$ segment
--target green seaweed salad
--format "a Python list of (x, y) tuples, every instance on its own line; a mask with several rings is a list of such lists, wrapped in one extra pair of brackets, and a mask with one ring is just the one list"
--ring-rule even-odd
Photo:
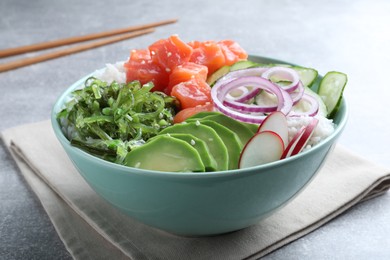
[(150, 138), (154, 136), (163, 129), (173, 124), (173, 117), (178, 107), (178, 102), (175, 98), (158, 91), (150, 92), (154, 85), (151, 83), (141, 85), (139, 81), (135, 81), (124, 84), (120, 84), (116, 82), (109, 84), (91, 76), (86, 80), (82, 89), (74, 90), (71, 94), (71, 99), (65, 104), (65, 108), (57, 114), (57, 118), (62, 126), (64, 132), (72, 145), (84, 150), (93, 155), (112, 162), (123, 164), (126, 156), (132, 149), (143, 144)]

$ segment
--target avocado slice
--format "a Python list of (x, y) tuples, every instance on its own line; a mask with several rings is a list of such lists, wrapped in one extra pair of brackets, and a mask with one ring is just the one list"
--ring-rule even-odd
[(258, 125), (244, 123), (236, 120), (221, 113), (219, 113), (219, 114), (207, 116), (200, 120), (200, 121), (207, 120), (213, 121), (218, 123), (224, 126), (237, 134), (242, 143), (242, 144), (246, 144), (250, 138), (252, 138), (255, 133), (257, 132), (258, 126)]
[(198, 152), (200, 156), (205, 167), (206, 172), (207, 171), (216, 171), (217, 167), (217, 163), (214, 158), (211, 154), (207, 145), (204, 141), (198, 138), (191, 134), (179, 133), (170, 133), (169, 135), (172, 137), (185, 141), (195, 148)]
[(202, 140), (206, 143), (209, 149), (211, 154), (215, 159), (217, 163), (217, 170), (222, 171), (228, 169), (228, 164), (229, 158), (226, 146), (218, 135), (216, 131), (210, 127), (196, 122), (185, 123), (172, 125), (162, 130), (159, 134), (185, 133), (187, 134), (189, 133)]
[(125, 159), (125, 165), (131, 167), (152, 170), (172, 172), (204, 172), (205, 168), (200, 156), (196, 149), (186, 142), (182, 140), (167, 136), (167, 134), (155, 137), (142, 146), (136, 148), (128, 153)]
[(191, 116), (192, 117), (187, 118), (186, 121), (194, 119), (198, 119), (203, 118), (207, 116), (214, 115), (222, 114), (221, 112), (211, 111), (203, 111)]
[(200, 123), (208, 126), (213, 128), (221, 138), (226, 146), (229, 156), (229, 163), (228, 168), (229, 170), (238, 168), (238, 163), (241, 151), (242, 151), (243, 145), (243, 144), (237, 134), (231, 130), (224, 126), (214, 121), (208, 120), (201, 120)]

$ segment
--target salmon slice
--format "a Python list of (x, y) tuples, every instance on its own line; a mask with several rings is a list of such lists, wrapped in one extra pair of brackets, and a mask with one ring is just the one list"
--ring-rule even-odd
[(159, 65), (169, 73), (176, 67), (184, 63), (184, 62), (188, 62), (193, 52), (193, 48), (186, 43), (181, 40), (177, 35), (173, 35), (168, 38), (159, 40), (148, 47), (151, 54), (151, 59), (152, 57), (153, 62)]
[(238, 61), (247, 59), (248, 55), (244, 49), (236, 42), (232, 40), (223, 40), (218, 42), (218, 44), (221, 48), (225, 58), (225, 65), (231, 65)]
[(205, 81), (200, 79), (195, 78), (193, 79), (179, 83), (172, 88), (171, 95), (175, 97), (179, 100), (181, 105), (181, 109), (185, 109), (191, 107), (193, 107), (206, 104), (207, 102), (211, 102), (211, 89), (209, 85)]
[(141, 84), (145, 84), (153, 81), (154, 86), (152, 91), (163, 91), (166, 87), (168, 83), (169, 79), (169, 74), (163, 69), (158, 65), (152, 62), (152, 60), (144, 60), (143, 59), (136, 61), (130, 60), (124, 64), (126, 72), (126, 81), (129, 82), (136, 80), (139, 80)]
[(208, 73), (208, 69), (206, 66), (198, 64), (191, 62), (186, 62), (174, 68), (171, 73), (169, 77), (169, 81), (168, 86), (165, 90), (164, 92), (169, 95), (171, 94), (171, 91), (174, 86), (182, 82), (184, 82), (194, 78), (197, 78), (205, 81), (207, 78)]
[(184, 121), (188, 118), (192, 116), (201, 112), (213, 111), (214, 110), (214, 106), (213, 103), (209, 102), (211, 103), (206, 103), (205, 105), (201, 105), (184, 109), (183, 109), (176, 114), (173, 121), (176, 125), (176, 123), (180, 123)]
[(214, 41), (207, 41), (201, 42), (197, 41), (193, 41), (188, 44), (193, 47), (194, 50), (191, 56), (190, 61), (198, 64), (204, 65), (208, 67), (208, 75), (210, 75), (214, 72), (221, 67), (225, 65), (225, 57), (220, 46)]

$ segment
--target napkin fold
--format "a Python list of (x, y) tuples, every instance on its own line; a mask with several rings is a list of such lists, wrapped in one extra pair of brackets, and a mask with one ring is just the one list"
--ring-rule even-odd
[(203, 237), (180, 237), (145, 225), (124, 215), (98, 196), (77, 172), (54, 135), (49, 120), (37, 123), (25, 125), (5, 130), (2, 134), (3, 143), (9, 149), (21, 172), (40, 200), (66, 247), (75, 259), (242, 259), (257, 259), (299, 238), (321, 226), (357, 203), (385, 193), (390, 187), (390, 171), (358, 156), (342, 146), (337, 145), (324, 166), (307, 188), (286, 206), (271, 216), (255, 225), (242, 230), (217, 236)]

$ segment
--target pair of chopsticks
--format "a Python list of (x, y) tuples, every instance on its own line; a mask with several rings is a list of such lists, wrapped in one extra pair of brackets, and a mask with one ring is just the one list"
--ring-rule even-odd
[(160, 26), (175, 23), (178, 19), (171, 19), (162, 21), (119, 29), (98, 33), (91, 34), (82, 36), (78, 36), (30, 45), (7, 49), (0, 50), (0, 58), (8, 57), (25, 53), (43, 50), (81, 42), (89, 41), (102, 38), (107, 38), (101, 40), (92, 42), (47, 53), (37, 56), (13, 61), (6, 63), (0, 64), (0, 72), (7, 71), (26, 66), (48, 60), (83, 51), (128, 39), (154, 32), (154, 28)]

